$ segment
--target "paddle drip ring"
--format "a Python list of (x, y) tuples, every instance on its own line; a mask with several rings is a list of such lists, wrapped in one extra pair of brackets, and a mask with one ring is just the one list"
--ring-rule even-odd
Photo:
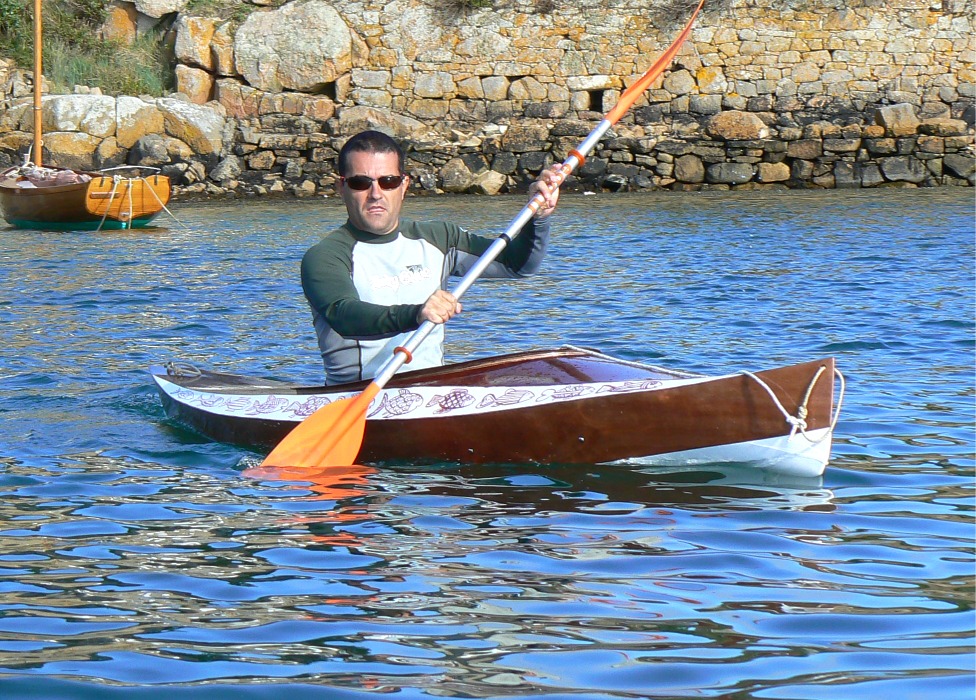
[(404, 364), (408, 364), (412, 361), (413, 357), (412, 353), (403, 346), (397, 346), (394, 350), (394, 354), (399, 353), (403, 353), (406, 357)]

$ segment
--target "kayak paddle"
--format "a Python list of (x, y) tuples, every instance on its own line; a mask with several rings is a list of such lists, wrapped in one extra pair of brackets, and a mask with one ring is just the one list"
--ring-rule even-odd
[[(412, 354), (436, 325), (426, 320), (409, 336), (407, 340), (380, 369), (372, 381), (361, 394), (327, 404), (308, 416), (287, 435), (262, 462), (261, 467), (313, 468), (354, 464), (361, 448), (369, 405), (379, 392), (400, 368), (412, 358)], [(700, 0), (690, 19), (673, 43), (641, 77), (622, 93), (617, 103), (576, 149), (571, 150), (556, 178), (556, 186), (560, 185), (571, 172), (585, 160), (585, 156), (602, 138), (671, 62), (690, 33), (693, 23), (704, 3)], [(458, 283), (452, 293), (459, 299), (546, 201), (542, 192), (536, 194)]]

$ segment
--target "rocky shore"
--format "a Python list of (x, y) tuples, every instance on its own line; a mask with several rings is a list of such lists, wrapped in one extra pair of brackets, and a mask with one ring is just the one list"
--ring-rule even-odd
[[(615, 102), (621, 91), (670, 41), (676, 26), (651, 27), (641, 2), (622, 0), (610, 7), (592, 0), (548, 11), (482, 10), (451, 22), (421, 0), (374, 2), (295, 0), (273, 9), (257, 7), (241, 22), (189, 15), (182, 0), (122, 2), (103, 31), (125, 38), (153, 26), (167, 25), (173, 37), (178, 93), (164, 98), (110, 97), (89, 89), (43, 98), (46, 163), (97, 170), (126, 163), (159, 168), (174, 179), (177, 196), (235, 197), (276, 194), (311, 196), (332, 193), (335, 153), (346, 137), (365, 127), (381, 128), (404, 140), (415, 193), (495, 193), (519, 190), (545, 165), (564, 159)], [(775, 3), (748, 0), (721, 4), (723, 11), (704, 14), (677, 60), (579, 168), (570, 186), (582, 190), (929, 187), (974, 184), (974, 62), (971, 20), (964, 2), (835, 2)], [(30, 75), (0, 63), (5, 95), (0, 121), (0, 168), (19, 163), (31, 141)]]

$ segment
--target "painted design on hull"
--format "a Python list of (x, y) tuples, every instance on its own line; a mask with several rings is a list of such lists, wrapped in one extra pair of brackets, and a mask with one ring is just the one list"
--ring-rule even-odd
[[(571, 401), (598, 394), (653, 391), (715, 380), (715, 377), (668, 381), (628, 381), (550, 386), (537, 395), (533, 391), (518, 387), (456, 387), (452, 388), (436, 387), (393, 388), (382, 390), (372, 402), (367, 415), (374, 419), (419, 419), (450, 415), (467, 415), (500, 411), (522, 403), (544, 404)], [(167, 393), (186, 405), (229, 416), (258, 417), (297, 423), (327, 403), (356, 396), (359, 392), (338, 393), (330, 396), (312, 396), (299, 402), (294, 395), (263, 394), (247, 395), (219, 394), (178, 387), (157, 376), (157, 381), (168, 383)]]

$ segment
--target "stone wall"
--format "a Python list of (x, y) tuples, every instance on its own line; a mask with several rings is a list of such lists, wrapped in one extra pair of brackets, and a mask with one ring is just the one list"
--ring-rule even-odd
[[(202, 167), (176, 159), (168, 166), (184, 191), (254, 193), (281, 191), (304, 195), (331, 191), (335, 151), (344, 139), (365, 126), (382, 128), (402, 138), (409, 151), (409, 167), (417, 190), (491, 193), (519, 188), (545, 165), (563, 158), (593, 127), (634, 77), (643, 72), (676, 35), (683, 21), (664, 12), (689, 2), (622, 0), (537, 1), (455, 15), (443, 10), (452, 3), (421, 0), (296, 0), (276, 8), (256, 9), (242, 23), (180, 13), (169, 0), (161, 7), (142, 0), (112, 20), (120, 37), (152, 24), (146, 16), (173, 24), (178, 89), (191, 101), (218, 109), (234, 126), (220, 157)], [(974, 61), (972, 15), (968, 0), (715, 0), (709, 3), (677, 59), (578, 169), (576, 186), (593, 189), (708, 189), (758, 187), (846, 187), (965, 185), (973, 184)]]

